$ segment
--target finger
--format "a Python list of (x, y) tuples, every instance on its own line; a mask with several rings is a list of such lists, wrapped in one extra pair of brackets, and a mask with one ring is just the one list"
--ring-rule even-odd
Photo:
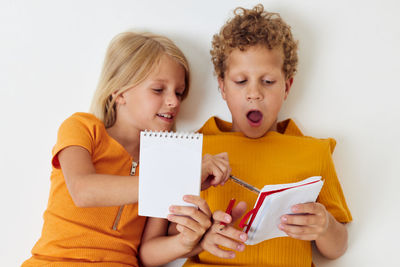
[(291, 209), (293, 213), (304, 213), (315, 214), (322, 213), (325, 209), (323, 205), (319, 203), (311, 202), (309, 203), (305, 203), (293, 205)]
[(301, 215), (303, 214), (295, 215), (291, 215), (287, 214), (281, 217), (281, 223), (286, 224), (292, 225), (307, 226), (311, 226), (318, 225), (318, 223), (321, 219), (317, 216), (313, 214), (307, 214)]
[(211, 217), (212, 213), (207, 203), (204, 199), (199, 196), (193, 195), (184, 195), (183, 198), (184, 201), (195, 205), (199, 207), (197, 208), (209, 217)]
[(223, 152), (215, 155), (216, 156), (227, 161), (229, 161), (229, 157), (227, 152)]
[(228, 177), (229, 169), (229, 163), (227, 164), (216, 159), (214, 159), (210, 166), (213, 177), (214, 176), (211, 181), (211, 185), (215, 186), (221, 184), (221, 183), (226, 181)]
[(216, 181), (215, 184), (215, 185), (217, 184), (224, 185), (229, 178), (232, 170), (229, 164), (229, 160), (222, 159), (220, 158), (221, 159), (216, 159), (215, 163), (220, 170), (221, 170), (223, 174), (220, 181)]
[(224, 226), (214, 224), (212, 227), (212, 231), (217, 232), (221, 235), (233, 240), (235, 240), (239, 242), (244, 242), (247, 240), (248, 236), (247, 234), (242, 231), (237, 229), (230, 225)]
[(314, 227), (298, 225), (280, 224), (277, 226), (282, 230), (288, 234), (295, 235), (302, 235), (313, 234), (315, 233), (315, 229)]
[(279, 224), (278, 228), (283, 231), (289, 236), (296, 239), (305, 240), (313, 240), (317, 239), (318, 235), (319, 234), (314, 231), (313, 227), (291, 225)]
[(195, 230), (197, 225), (199, 225), (198, 223), (189, 217), (177, 215), (169, 214), (168, 213), (167, 218), (169, 221), (177, 224), (176, 228), (179, 232), (180, 231), (178, 227), (183, 226), (193, 231)]
[(232, 210), (232, 222), (234, 222), (240, 218), (241, 218), (244, 213), (246, 212), (247, 208), (247, 203), (243, 201), (240, 201)]
[(211, 226), (211, 224), (210, 217), (197, 209), (198, 208), (186, 206), (171, 206), (169, 210), (174, 214), (172, 214), (168, 215), (168, 219), (173, 222), (175, 222), (186, 226), (194, 230), (201, 226), (202, 228), (207, 229)]
[(199, 234), (184, 226), (179, 224), (177, 224), (176, 228), (182, 235), (181, 239), (182, 238), (185, 242), (195, 242), (201, 239), (202, 235), (203, 234)]
[[(214, 234), (212, 235), (211, 244), (214, 245), (222, 246), (225, 248), (234, 250), (239, 251), (243, 251), (245, 247), (245, 245), (240, 242), (238, 242), (227, 237), (218, 234)], [(210, 240), (208, 239), (207, 239), (206, 242)]]
[[(226, 152), (212, 156), (207, 157), (209, 172), (211, 171), (214, 176), (215, 176), (212, 182), (211, 183), (212, 185), (216, 185), (224, 182), (228, 179), (231, 169), (229, 164), (229, 160)], [(222, 174), (220, 175), (217, 174)]]
[(219, 257), (220, 258), (231, 259), (235, 257), (235, 252), (231, 251), (224, 250), (215, 245), (208, 246), (204, 245), (202, 248), (215, 256)]
[(231, 223), (232, 219), (232, 217), (228, 214), (222, 211), (218, 210), (214, 212), (212, 217), (214, 222), (214, 224), (216, 224), (220, 225), (221, 222), (227, 223)]

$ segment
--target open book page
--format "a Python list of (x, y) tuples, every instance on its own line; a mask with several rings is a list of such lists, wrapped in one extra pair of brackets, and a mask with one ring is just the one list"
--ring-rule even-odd
[(183, 196), (187, 194), (194, 195), (200, 195), (201, 179), (202, 139), (202, 134), (194, 133), (177, 133), (141, 132), (140, 147), (139, 172), (139, 215), (144, 216), (166, 218), (169, 213), (169, 207), (172, 205), (178, 205), (189, 206), (189, 203), (183, 201)]
[(265, 240), (277, 237), (287, 236), (285, 232), (281, 231), (278, 227), (282, 215), (291, 213), (291, 207), (296, 204), (311, 202), (315, 202), (323, 185), (320, 175), (315, 177), (311, 177), (297, 183), (274, 185), (266, 185), (261, 191), (256, 203), (255, 208), (259, 205), (259, 207), (249, 220), (252, 222), (248, 231), (249, 237), (245, 244), (253, 245), (261, 242)]

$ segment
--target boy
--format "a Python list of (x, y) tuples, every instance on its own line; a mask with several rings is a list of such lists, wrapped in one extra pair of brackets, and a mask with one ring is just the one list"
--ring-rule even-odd
[[(203, 191), (202, 196), (208, 203), (212, 210), (218, 210), (213, 214), (214, 224), (202, 239), (201, 246), (206, 251), (187, 261), (185, 266), (212, 266), (216, 265), (255, 266), (312, 266), (311, 241), (315, 242), (316, 247), (325, 257), (334, 259), (342, 255), (347, 247), (347, 230), (344, 224), (352, 220), (339, 183), (335, 171), (331, 156), (336, 142), (332, 139), (318, 139), (304, 136), (291, 119), (277, 123), (277, 116), (290, 91), (297, 64), (297, 44), (293, 39), (289, 26), (276, 14), (266, 12), (260, 4), (250, 10), (241, 8), (236, 9), (234, 18), (226, 23), (219, 34), (214, 35), (211, 54), (221, 93), (228, 106), (232, 116), (232, 124), (214, 117), (210, 118), (200, 130), (204, 135), (203, 153), (217, 154), (222, 151), (228, 152), (232, 169), (232, 174), (259, 188), (267, 184), (276, 184), (297, 182), (312, 176), (321, 175), (325, 182), (316, 203), (299, 204), (292, 207), (292, 214), (283, 215), (279, 228), (290, 236), (267, 240), (256, 245), (244, 247), (243, 241), (247, 240), (247, 235), (231, 224), (222, 229), (220, 222), (230, 223), (241, 216), (247, 207), (241, 202), (233, 210), (232, 217), (222, 212), (231, 198), (243, 200), (251, 206), (255, 203), (257, 195), (230, 181), (223, 186)], [(240, 251), (236, 256), (232, 250)]]

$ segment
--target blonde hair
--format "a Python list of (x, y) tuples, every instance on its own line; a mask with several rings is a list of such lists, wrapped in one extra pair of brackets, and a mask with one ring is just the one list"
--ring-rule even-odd
[(216, 76), (224, 79), (224, 74), (227, 68), (226, 61), (230, 54), (235, 49), (239, 49), (243, 51), (252, 46), (261, 45), (265, 46), (269, 49), (282, 49), (284, 62), (282, 68), (286, 79), (293, 78), (297, 70), (298, 57), (297, 52), (298, 47), (297, 42), (292, 36), (291, 27), (282, 19), (278, 13), (273, 13), (265, 11), (262, 4), (258, 4), (252, 9), (247, 9), (239, 7), (234, 10), (234, 17), (226, 22), (221, 29), (219, 33), (213, 36), (211, 54)]
[(144, 81), (152, 70), (159, 64), (160, 58), (164, 55), (168, 55), (179, 63), (185, 70), (185, 90), (181, 99), (183, 100), (188, 94), (190, 79), (190, 71), (188, 61), (180, 49), (168, 38), (150, 33), (144, 33), (124, 32), (115, 36), (108, 47), (98, 85), (91, 103), (90, 112), (103, 121), (106, 128), (110, 127), (115, 123), (116, 117), (116, 107), (115, 100), (120, 94)]

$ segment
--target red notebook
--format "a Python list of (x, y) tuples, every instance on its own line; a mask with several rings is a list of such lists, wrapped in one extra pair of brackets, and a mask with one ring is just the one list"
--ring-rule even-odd
[(248, 239), (245, 244), (252, 245), (257, 244), (265, 240), (277, 237), (287, 236), (285, 232), (281, 231), (278, 227), (281, 216), (291, 213), (291, 207), (296, 204), (312, 202), (315, 202), (323, 185), (323, 182), (320, 176), (315, 176), (296, 183), (272, 185), (266, 185), (261, 191), (255, 204), (254, 208), (243, 217), (239, 225), (248, 234)]

